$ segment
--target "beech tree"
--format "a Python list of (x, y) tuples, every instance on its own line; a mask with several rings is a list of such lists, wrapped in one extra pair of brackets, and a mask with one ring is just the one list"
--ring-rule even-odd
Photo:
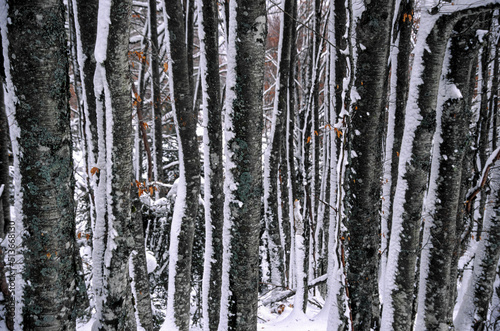
[(262, 101), (264, 50), (267, 30), (266, 23), (266, 8), (264, 0), (231, 0), (229, 6), (228, 70), (226, 81), (226, 107), (224, 131), (226, 141), (225, 150), (226, 158), (224, 188), (225, 196), (223, 241), (224, 239), (223, 266), (225, 272), (222, 279), (222, 290), (219, 330), (257, 330), (257, 314), (259, 271), (259, 256), (258, 251), (261, 213), (260, 208), (262, 189), (261, 157)]
[(15, 177), (15, 188), (16, 240), (11, 242), (16, 262), (9, 267), (9, 278), (16, 283), (13, 292), (15, 303), (14, 329), (49, 330), (74, 330), (76, 326), (72, 315), (78, 293), (75, 281), (77, 269), (75, 258), (75, 220), (73, 196), (74, 184), (68, 96), (69, 84), (64, 8), (62, 1), (44, 1), (28, 4), (21, 1), (1, 1), (0, 5), (1, 25), (7, 93), (6, 102), (14, 157)]

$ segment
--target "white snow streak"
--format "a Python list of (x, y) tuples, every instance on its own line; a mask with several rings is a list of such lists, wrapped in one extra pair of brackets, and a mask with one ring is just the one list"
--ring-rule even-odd
[[(12, 269), (10, 267), (12, 262), (6, 261), (6, 274), (7, 280), (14, 272), (15, 278), (15, 306), (14, 329), (18, 330), (22, 330), (23, 316), (22, 312), (24, 305), (23, 297), (25, 282), (22, 276), (24, 268), (24, 260), (22, 246), (22, 234), (26, 235), (23, 223), (24, 216), (22, 211), (23, 201), (23, 194), (21, 187), (20, 159), (22, 158), (22, 153), (19, 147), (18, 140), (20, 136), (20, 130), (16, 118), (16, 105), (18, 101), (15, 87), (12, 80), (10, 60), (8, 51), (9, 47), (8, 30), (7, 23), (9, 22), (8, 13), (8, 3), (4, 0), (0, 0), (0, 27), (2, 38), (2, 45), (6, 83), (4, 91), (4, 100), (0, 102), (5, 101), (6, 114), (8, 119), (11, 143), (14, 160), (14, 215), (13, 220), (15, 223), (15, 256), (16, 263)], [(9, 238), (9, 232), (1, 246), (6, 246)], [(6, 254), (6, 258), (10, 255)]]

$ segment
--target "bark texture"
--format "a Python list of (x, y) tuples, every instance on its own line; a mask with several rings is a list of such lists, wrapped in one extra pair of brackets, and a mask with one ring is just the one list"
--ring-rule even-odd
[(226, 195), (225, 212), (227, 216), (225, 226), (229, 231), (230, 244), (229, 253), (224, 256), (229, 265), (229, 275), (227, 275), (229, 288), (227, 307), (224, 307), (226, 316), (222, 316), (219, 329), (249, 331), (257, 329), (258, 286), (259, 278), (259, 239), (261, 212), (262, 178), (261, 162), (262, 104), (264, 50), (267, 32), (266, 23), (266, 5), (264, 0), (236, 0), (231, 4), (230, 21), (229, 26), (235, 29), (234, 34), (230, 30), (230, 49), (235, 50), (233, 61), (235, 79), (234, 86), (228, 86), (234, 94), (234, 100), (226, 106), (230, 109), (226, 125), (226, 135), (231, 137), (227, 143), (231, 167), (226, 168)]
[[(180, 175), (185, 181), (178, 184), (185, 187), (178, 187), (178, 192), (185, 192), (185, 199), (182, 203), (182, 219), (180, 225), (179, 233), (172, 232), (172, 237), (177, 236), (177, 240), (171, 240), (171, 247), (173, 242), (178, 242), (177, 256), (172, 256), (175, 260), (175, 266), (168, 266), (175, 269), (174, 275), (168, 275), (175, 278), (169, 282), (169, 303), (174, 306), (166, 309), (173, 309), (175, 323), (179, 330), (188, 330), (190, 316), (191, 270), (192, 252), (195, 220), (198, 212), (198, 201), (200, 189), (199, 153), (196, 135), (197, 115), (193, 108), (189, 70), (188, 46), (186, 40), (185, 11), (180, 0), (169, 3), (166, 7), (167, 13), (169, 17), (168, 26), (172, 63), (172, 70), (173, 92), (175, 107), (176, 126), (179, 143), (180, 156), (179, 161), (183, 163), (180, 168), (184, 173)], [(181, 200), (177, 199), (176, 204)], [(174, 260), (170, 259), (170, 264)]]
[(360, 96), (354, 99), (351, 108), (348, 149), (348, 163), (345, 182), (346, 225), (349, 232), (347, 244), (348, 256), (347, 275), (354, 330), (366, 330), (379, 327), (378, 270), (379, 225), (380, 221), (379, 213), (381, 186), (380, 182), (382, 165), (381, 153), (382, 123), (385, 101), (385, 84), (388, 72), (387, 63), (389, 52), (391, 26), (393, 11), (393, 0), (368, 2), (364, 12), (355, 24), (356, 46), (357, 57), (355, 67), (353, 87)]
[(220, 102), (219, 56), (218, 47), (218, 6), (214, 1), (208, 0), (198, 1), (201, 11), (199, 15), (203, 15), (203, 24), (198, 28), (203, 30), (203, 47), (201, 56), (205, 57), (201, 63), (206, 65), (206, 72), (202, 71), (202, 84), (204, 96), (203, 106), (205, 131), (204, 140), (205, 148), (204, 163), (205, 189), (204, 193), (205, 203), (205, 221), (206, 249), (204, 284), (204, 304), (208, 309), (204, 316), (205, 330), (216, 331), (219, 323), (222, 268), (222, 255), (223, 207), (224, 203), (223, 186), (222, 139), (222, 120)]
[(23, 279), (29, 284), (24, 291), (23, 330), (74, 330), (76, 326), (73, 311), (77, 294), (74, 280), (76, 275), (75, 246), (75, 221), (73, 195), (74, 185), (70, 126), (68, 66), (64, 10), (63, 2), (54, 0), (27, 4), (23, 1), (9, 1), (9, 14), (10, 22), (8, 26), (9, 52), (12, 82), (17, 90), (8, 92), (16, 95), (15, 117), (20, 129), (19, 145), (21, 152), (18, 156), (21, 176), (22, 206), (22, 221), (25, 231), (23, 235), (24, 263)]

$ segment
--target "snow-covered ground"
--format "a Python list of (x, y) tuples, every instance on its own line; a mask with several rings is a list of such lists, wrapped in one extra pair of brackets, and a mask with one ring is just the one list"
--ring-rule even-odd
[[(327, 318), (326, 314), (319, 314), (321, 308), (310, 304), (305, 315), (293, 311), (292, 303), (294, 302), (293, 297), (284, 302), (285, 307), (284, 311), (280, 314), (273, 312), (271, 308), (260, 305), (258, 312), (259, 319), (257, 329), (267, 331), (326, 331), (327, 327)], [(77, 331), (92, 331), (91, 325), (92, 327), (93, 320), (86, 323), (80, 323), (77, 327)], [(202, 328), (198, 326), (191, 327), (191, 331), (202, 331)]]

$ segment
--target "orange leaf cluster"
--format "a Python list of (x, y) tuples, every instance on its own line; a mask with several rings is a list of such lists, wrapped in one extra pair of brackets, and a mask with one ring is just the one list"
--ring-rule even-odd
[(94, 175), (99, 172), (99, 168), (95, 167), (93, 167), (90, 171), (92, 176), (93, 175)]

